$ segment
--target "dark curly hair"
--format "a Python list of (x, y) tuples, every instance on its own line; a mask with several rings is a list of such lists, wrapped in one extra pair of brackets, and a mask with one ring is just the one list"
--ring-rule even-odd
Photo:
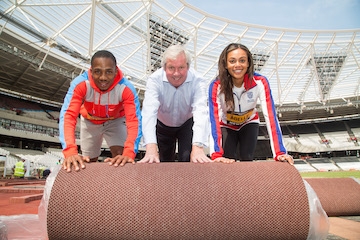
[(95, 58), (109, 58), (113, 60), (115, 67), (117, 64), (116, 59), (114, 55), (110, 52), (106, 50), (100, 50), (96, 52), (95, 52), (92, 57), (91, 60), (91, 67)]

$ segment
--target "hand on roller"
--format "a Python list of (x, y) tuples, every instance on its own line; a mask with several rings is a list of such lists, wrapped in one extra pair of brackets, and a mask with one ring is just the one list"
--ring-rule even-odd
[[(89, 162), (90, 162), (90, 158), (87, 156), (76, 155), (72, 155), (64, 159), (63, 164), (63, 169), (67, 171), (67, 172), (71, 172), (71, 165), (73, 165), (75, 170), (75, 171), (79, 171), (81, 166), (82, 169), (86, 168), (85, 167), (84, 161)], [(80, 167), (79, 166), (80, 164)]]
[(144, 158), (143, 158), (137, 163), (160, 163), (159, 155), (158, 151), (157, 144), (153, 143), (150, 143), (146, 145), (146, 152)]
[(282, 154), (284, 155), (280, 155), (276, 158), (280, 161), (283, 162), (287, 162), (291, 165), (294, 165), (294, 161), (292, 156), (287, 154)]
[(235, 159), (233, 159), (222, 157), (221, 157), (214, 159), (215, 162), (228, 163), (234, 163), (235, 161)]
[(127, 163), (130, 163), (135, 164), (135, 160), (127, 156), (121, 155), (116, 155), (115, 157), (111, 158), (107, 158), (103, 161), (109, 163), (109, 165), (112, 165), (116, 167), (119, 166), (123, 166)]
[(190, 156), (190, 161), (196, 163), (203, 163), (212, 162), (212, 160), (206, 156), (206, 154), (204, 152), (203, 147), (199, 146), (193, 144), (192, 149)]

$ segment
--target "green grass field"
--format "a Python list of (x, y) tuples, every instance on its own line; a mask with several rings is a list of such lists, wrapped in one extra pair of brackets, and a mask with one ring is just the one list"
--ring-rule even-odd
[(304, 178), (343, 178), (352, 177), (360, 179), (360, 171), (331, 171), (327, 172), (301, 172), (300, 175)]

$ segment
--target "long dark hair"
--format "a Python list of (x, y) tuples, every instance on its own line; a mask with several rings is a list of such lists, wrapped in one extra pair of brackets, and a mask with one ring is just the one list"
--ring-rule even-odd
[(228, 53), (234, 50), (239, 48), (244, 50), (246, 53), (248, 58), (249, 66), (246, 73), (248, 74), (249, 79), (252, 79), (254, 74), (254, 67), (252, 55), (248, 48), (244, 45), (239, 43), (231, 43), (224, 49), (220, 55), (218, 63), (218, 67), (219, 73), (218, 77), (220, 80), (220, 93), (223, 93), (225, 96), (225, 100), (228, 107), (229, 105), (232, 110), (234, 106), (233, 91), (232, 92), (233, 87), (233, 83), (231, 75), (229, 73), (227, 67), (226, 69), (227, 63), (227, 59)]

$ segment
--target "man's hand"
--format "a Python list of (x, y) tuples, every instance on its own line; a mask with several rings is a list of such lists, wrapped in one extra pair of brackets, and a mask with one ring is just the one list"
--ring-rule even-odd
[(192, 148), (192, 150), (190, 156), (190, 161), (196, 163), (201, 163), (214, 162), (209, 158), (208, 158), (204, 152), (203, 148), (198, 146), (193, 145)]
[[(75, 171), (79, 171), (81, 166), (82, 169), (86, 168), (85, 167), (84, 161), (89, 162), (90, 162), (90, 158), (88, 156), (72, 155), (72, 156), (65, 158), (62, 165), (63, 165), (63, 169), (67, 171), (67, 172), (71, 172), (71, 165), (73, 165), (75, 170)], [(79, 166), (80, 164), (80, 167)]]
[(112, 165), (116, 167), (120, 166), (124, 166), (126, 163), (130, 163), (135, 164), (135, 163), (134, 159), (130, 158), (131, 157), (120, 155), (118, 155), (113, 158), (107, 158), (103, 161), (105, 162), (109, 162), (109, 165)]
[(137, 162), (140, 163), (160, 163), (159, 155), (157, 147), (157, 144), (153, 143), (151, 143), (146, 145), (146, 152), (144, 158)]
[(218, 159), (217, 157), (214, 161), (216, 162), (227, 163), (234, 163), (235, 161), (235, 159), (231, 159), (223, 157), (219, 157)]

